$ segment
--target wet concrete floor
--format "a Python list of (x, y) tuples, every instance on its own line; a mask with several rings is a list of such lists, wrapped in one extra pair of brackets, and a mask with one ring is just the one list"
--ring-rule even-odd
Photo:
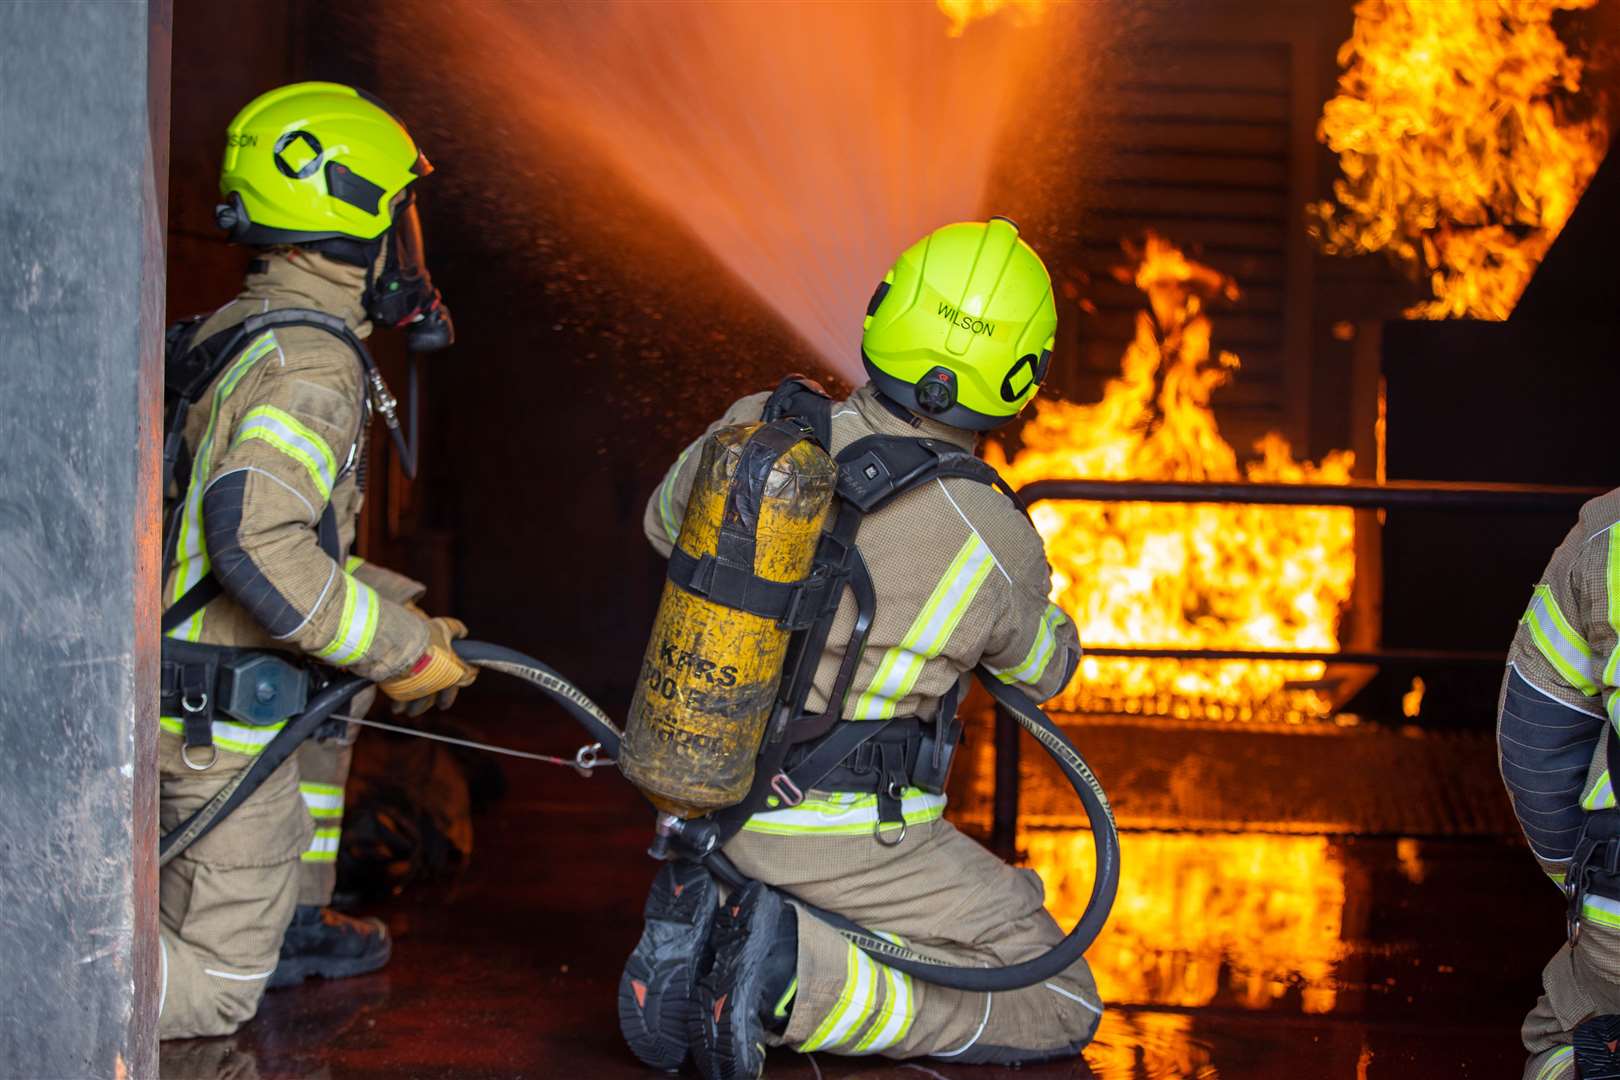
[[(1294, 1078), (1516, 1077), (1522, 1065), (1515, 1029), (1537, 993), (1539, 969), (1561, 939), (1561, 899), (1509, 837), (1486, 735), (1429, 736), (1374, 727), (1313, 734), (1087, 721), (1072, 732), (1115, 799), (1123, 831), (1121, 895), (1108, 929), (1088, 953), (1109, 1009), (1098, 1037), (1080, 1060), (1017, 1070), (1021, 1077), (1296, 1079)], [(639, 908), (654, 865), (643, 855), (651, 814), (614, 775), (582, 779), (570, 771), (518, 762), (507, 769), (512, 792), (479, 821), (474, 863), (455, 884), (418, 888), (379, 910), (397, 936), (394, 962), (378, 975), (271, 993), (256, 1020), (233, 1038), (164, 1044), (163, 1075), (176, 1080), (366, 1080), (370, 1078), (648, 1077), (619, 1042), (613, 1005), (617, 971), (639, 932)], [(1066, 926), (1077, 916), (1090, 888), (1090, 843), (1037, 759), (1026, 763), (1024, 858), (1047, 879), (1050, 906)], [(1014, 1075), (1011, 1070), (778, 1052), (768, 1066), (769, 1077), (989, 1078)], [(952, 813), (970, 830), (984, 821), (985, 738), (965, 750)], [(577, 741), (561, 720), (506, 719), (486, 723), (489, 738), (556, 751)], [(1178, 814), (1197, 828), (1171, 828)]]

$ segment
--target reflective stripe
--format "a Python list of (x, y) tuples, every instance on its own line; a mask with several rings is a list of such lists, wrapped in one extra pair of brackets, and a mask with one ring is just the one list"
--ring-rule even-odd
[(1614, 808), (1616, 804), (1610, 774), (1606, 768), (1600, 775), (1596, 783), (1589, 794), (1582, 801), (1583, 810), (1591, 811)]
[[(1566, 1080), (1573, 1075), (1573, 1059), (1574, 1051), (1573, 1046), (1566, 1046), (1556, 1049), (1538, 1071), (1535, 1080), (1556, 1080), (1560, 1078)], [(1570, 1066), (1570, 1071), (1567, 1075), (1564, 1071), (1564, 1066)]]
[(1523, 621), (1528, 626), (1537, 648), (1569, 684), (1588, 696), (1595, 696), (1598, 692), (1596, 659), (1590, 646), (1566, 620), (1548, 586), (1540, 585), (1536, 589)]
[[(885, 991), (882, 1008), (872, 1022), (865, 1036), (853, 1047), (852, 1054), (876, 1053), (889, 1048), (901, 1041), (910, 1029), (915, 1016), (915, 1004), (910, 976), (883, 965), (878, 964), (884, 979)], [(906, 944), (899, 936), (880, 932), (880, 936), (900, 945)]]
[(377, 626), (379, 611), (378, 599), (374, 590), (345, 573), (342, 578), (345, 590), (342, 610), (337, 630), (332, 640), (315, 654), (337, 666), (345, 666), (353, 663), (362, 657), (372, 644)]
[(273, 969), (258, 973), (244, 974), (236, 974), (205, 967), (204, 972), (209, 975), (234, 981), (248, 982), (266, 979), (273, 973)]
[(1102, 1016), (1104, 1011), (1100, 1004), (1096, 1004), (1087, 1000), (1079, 995), (1050, 982), (1042, 984), (1048, 989), (1067, 999), (1071, 1000), (1097, 1015)]
[(316, 828), (309, 848), (301, 854), (301, 860), (307, 862), (335, 862), (340, 838), (341, 830), (338, 826)]
[(350, 555), (346, 560), (344, 566), (345, 572), (352, 574), (364, 563), (364, 559), (355, 555)]
[(1583, 899), (1582, 913), (1584, 918), (1610, 929), (1620, 929), (1620, 901), (1588, 893)]
[[(844, 792), (831, 794), (824, 798), (809, 798), (794, 807), (754, 814), (742, 827), (746, 831), (774, 835), (864, 835), (872, 833), (879, 821), (877, 795)], [(929, 794), (916, 787), (908, 787), (902, 793), (901, 814), (908, 825), (937, 820), (942, 816), (947, 801), (946, 796)]]
[[(214, 744), (224, 750), (249, 756), (257, 755), (285, 725), (286, 721), (264, 726), (250, 726), (217, 719), (212, 722), (212, 736)], [(163, 715), (160, 719), (160, 729), (180, 736), (184, 736), (184, 725), (180, 718)]]
[(806, 1053), (821, 1049), (833, 1049), (845, 1042), (868, 1016), (875, 1006), (879, 975), (877, 963), (853, 945), (849, 945), (847, 973), (843, 989), (833, 1008), (806, 1041), (797, 1048), (801, 1052)]
[(879, 664), (870, 686), (859, 698), (854, 709), (853, 719), (887, 719), (894, 717), (899, 701), (911, 692), (927, 660), (940, 655), (994, 564), (990, 550), (975, 532), (965, 542), (899, 645), (887, 651)]
[[(205, 547), (202, 519), (202, 501), (212, 463), (212, 451), (220, 408), (253, 364), (277, 347), (274, 333), (268, 331), (247, 348), (220, 379), (211, 404), (209, 420), (194, 456), (192, 476), (186, 493), (175, 551), (174, 585), (169, 604), (178, 601), (207, 574), (210, 565)], [(199, 610), (169, 633), (170, 637), (191, 641), (200, 640), (203, 612)]]
[(674, 494), (680, 471), (696, 444), (692, 444), (682, 451), (661, 488), (659, 498), (659, 509), (661, 522), (667, 537), (672, 544), (677, 541), (681, 523), (674, 518)]
[(1038, 683), (1056, 652), (1056, 631), (1067, 619), (1063, 612), (1054, 605), (1048, 604), (1041, 621), (1037, 634), (1028, 654), (1016, 668), (1005, 670), (990, 668), (1004, 684), (1017, 682), (1032, 686)]
[(238, 425), (234, 445), (240, 445), (250, 439), (264, 441), (304, 466), (322, 499), (329, 499), (337, 469), (331, 449), (321, 437), (284, 410), (268, 405), (262, 405), (249, 410)]
[(1608, 550), (1606, 564), (1606, 584), (1608, 595), (1608, 622), (1617, 639), (1616, 645), (1609, 658), (1603, 673), (1604, 682), (1610, 687), (1620, 686), (1620, 533), (1612, 526), (1608, 534)]
[(341, 814), (344, 798), (343, 788), (337, 785), (306, 782), (300, 782), (300, 792), (304, 802), (314, 816), (323, 817), (337, 816)]

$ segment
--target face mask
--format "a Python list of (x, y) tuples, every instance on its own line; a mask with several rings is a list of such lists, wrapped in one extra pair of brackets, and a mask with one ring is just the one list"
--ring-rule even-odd
[(404, 329), (407, 349), (414, 352), (427, 352), (446, 348), (455, 341), (453, 322), (439, 292), (433, 285), (425, 264), (421, 228), (413, 194), (408, 190), (396, 208), (392, 226), (384, 240), (381, 270), (369, 269), (365, 301), (368, 317), (378, 325)]

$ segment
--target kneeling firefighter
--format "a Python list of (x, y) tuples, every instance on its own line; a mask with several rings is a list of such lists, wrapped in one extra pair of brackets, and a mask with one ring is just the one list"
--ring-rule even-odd
[(1613, 779), (1620, 760), (1620, 495), (1620, 488), (1587, 503), (1538, 582), (1511, 646), (1499, 708), (1498, 733), (1499, 765), (1519, 822), (1538, 864), (1566, 894), (1568, 940), (1543, 970), (1543, 994), (1522, 1025), (1522, 1041), (1530, 1056), (1523, 1075), (1527, 1080), (1620, 1077), (1620, 824)]
[(902, 254), (869, 303), (862, 346), (869, 383), (837, 403), (801, 378), (737, 402), (677, 459), (646, 509), (647, 538), (672, 563), (621, 749), (621, 769), (661, 810), (658, 854), (705, 822), (716, 823), (718, 852), (750, 879), (717, 906), (722, 887), (695, 857), (662, 867), (645, 905), (646, 929), (625, 967), (618, 996), (622, 1032), (644, 1064), (674, 1069), (691, 1053), (708, 1079), (758, 1076), (769, 1044), (842, 1054), (1013, 1063), (1073, 1055), (1092, 1038), (1102, 1010), (1088, 965), (1076, 953), (1035, 984), (1000, 993), (951, 988), (877, 959), (838, 928), (853, 920), (887, 943), (978, 970), (1054, 956), (1065, 935), (1046, 910), (1039, 876), (1005, 864), (943, 819), (945, 780), (960, 729), (955, 704), (975, 668), (1042, 701), (1067, 684), (1081, 655), (1073, 622), (1047, 600), (1052, 581), (1041, 538), (995, 472), (972, 455), (979, 434), (1012, 420), (1034, 396), (1047, 371), (1057, 321), (1050, 281), (1042, 262), (1005, 217), (941, 227)]
[[(454, 619), (428, 617), (415, 606), (423, 586), (350, 555), (365, 486), (367, 432), (374, 411), (381, 412), (412, 471), (415, 440), (407, 451), (387, 389), (362, 342), (375, 323), (404, 329), (408, 349), (424, 352), (451, 344), (452, 325), (423, 263), (413, 184), (431, 169), (402, 124), (373, 98), (342, 84), (300, 83), (265, 93), (245, 107), (228, 126), (217, 220), (233, 241), (255, 248), (241, 294), (209, 317), (170, 328), (166, 365), (165, 554), (160, 757), (162, 826), (170, 831), (233, 780), (338, 668), (375, 680), (396, 705), (414, 713), (449, 700), (474, 677), (450, 647), (466, 630)], [(237, 810), (161, 870), (161, 1038), (229, 1034), (254, 1015), (266, 985), (362, 973), (386, 964), (391, 944), (380, 921), (350, 919), (328, 910), (353, 726), (339, 721), (275, 771)]]

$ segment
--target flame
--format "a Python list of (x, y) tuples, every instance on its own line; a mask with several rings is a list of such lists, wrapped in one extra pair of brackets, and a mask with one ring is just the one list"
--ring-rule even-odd
[(1012, 11), (1015, 19), (1021, 25), (1027, 25), (1036, 21), (1043, 15), (1046, 7), (1046, 0), (936, 0), (937, 6), (950, 22), (947, 33), (951, 37), (960, 37), (971, 23), (990, 17), (1005, 9)]
[(1608, 131), (1588, 97), (1580, 98), (1583, 64), (1569, 55), (1550, 23), (1555, 11), (1592, 7), (1596, 0), (1470, 0), (1464, 4), (1429, 0), (1359, 0), (1352, 37), (1339, 49), (1340, 91), (1324, 108), (1317, 137), (1339, 155), (1343, 177), (1334, 184), (1335, 201), (1313, 204), (1311, 233), (1329, 254), (1382, 253), (1427, 278), (1434, 298), (1406, 312), (1422, 318), (1506, 318), (1569, 215), (1606, 150)]
[(1416, 718), (1420, 716), (1423, 701), (1426, 690), (1426, 685), (1422, 677), (1413, 677), (1411, 689), (1402, 696), (1402, 707), (1403, 715), (1407, 718)]
[[(1045, 501), (1031, 512), (1053, 566), (1053, 600), (1075, 618), (1083, 644), (1333, 651), (1338, 647), (1337, 624), (1354, 582), (1354, 518), (1348, 509)], [(1335, 451), (1318, 464), (1296, 461), (1282, 435), (1270, 433), (1258, 445), (1259, 459), (1240, 467), (1235, 451), (1220, 435), (1209, 400), (1239, 366), (1238, 356), (1224, 351), (1211, 360), (1211, 324), (1204, 307), (1213, 297), (1238, 298), (1235, 283), (1150, 233), (1133, 272), (1116, 272), (1147, 294), (1151, 311), (1139, 312), (1122, 371), (1094, 406), (1042, 400), (1021, 433), (1023, 448), (1010, 463), (995, 443), (985, 455), (1014, 486), (1045, 478), (1075, 478), (1348, 483), (1354, 455)], [(1076, 679), (1056, 703), (1062, 708), (1226, 719), (1277, 718), (1296, 720), (1327, 715), (1333, 704), (1314, 684), (1325, 674), (1322, 662), (1191, 662), (1086, 658)]]
[[(1220, 1002), (1261, 1010), (1296, 992), (1303, 1013), (1330, 1013), (1338, 1001), (1334, 967), (1344, 954), (1343, 923), (1346, 900), (1346, 872), (1342, 851), (1327, 837), (1302, 835), (1128, 832), (1121, 834), (1121, 882), (1108, 926), (1086, 953), (1103, 1000), (1111, 1005), (1153, 1005), (1197, 1008)], [(1030, 831), (1020, 837), (1030, 865), (1045, 881), (1049, 908), (1060, 922), (1070, 926), (1083, 912), (1091, 891), (1095, 849), (1090, 832)]]

